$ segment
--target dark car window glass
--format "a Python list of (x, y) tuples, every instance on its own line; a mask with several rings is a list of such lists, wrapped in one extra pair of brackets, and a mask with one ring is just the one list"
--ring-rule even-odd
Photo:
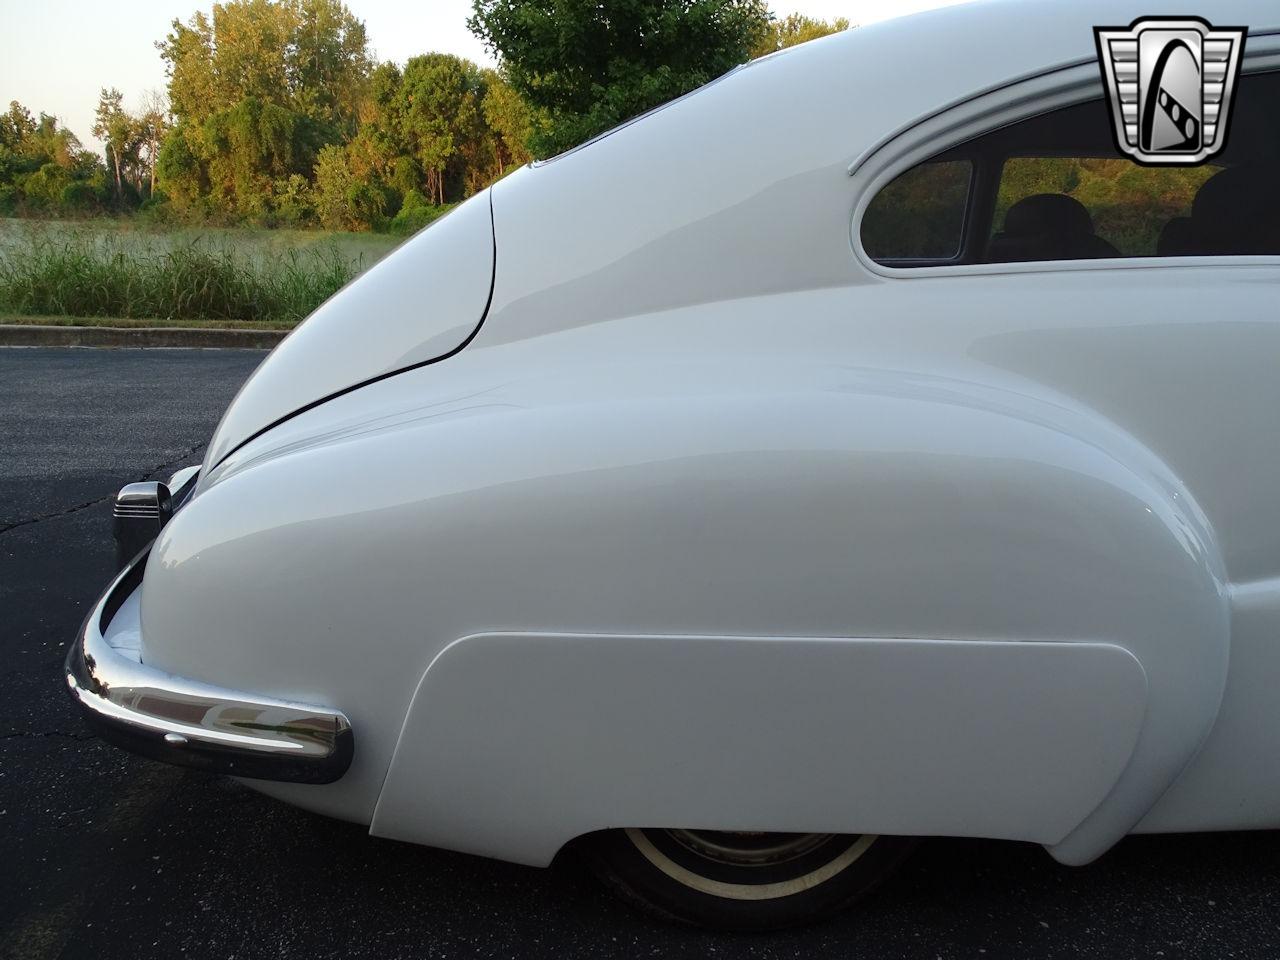
[[(1198, 167), (1143, 166), (1117, 151), (1106, 103), (1097, 99), (1004, 126), (946, 152), (903, 174), (883, 189), (869, 205), (860, 230), (865, 251), (876, 260), (889, 266), (911, 266), (1112, 258), (1252, 255), (1280, 255), (1280, 72), (1242, 76), (1233, 107), (1226, 150)], [(942, 171), (971, 164), (972, 174), (963, 191), (966, 210), (938, 209), (946, 195), (939, 189)]]
[(930, 161), (905, 172), (882, 189), (868, 207), (862, 222), (862, 242), (867, 252), (876, 260), (945, 260), (953, 258), (960, 253), (964, 220), (972, 176), (972, 165), (968, 160)]
[(1090, 214), (1092, 233), (1116, 250), (1115, 256), (1156, 256), (1159, 238), (1165, 225), (1177, 217), (1190, 217), (1195, 196), (1207, 180), (1223, 168), (1209, 163), (1196, 167), (1142, 167), (1127, 159), (1042, 157), (1013, 157), (1004, 162), (999, 183), (991, 240), (1005, 231), (1007, 212), (1017, 203), (1041, 194), (1060, 194), (1076, 201)]

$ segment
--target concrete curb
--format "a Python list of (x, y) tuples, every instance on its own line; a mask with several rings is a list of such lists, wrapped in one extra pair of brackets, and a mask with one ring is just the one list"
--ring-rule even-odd
[(0, 324), (0, 346), (16, 346), (174, 348), (225, 348), (272, 349), (289, 331), (281, 330), (248, 330), (213, 328), (159, 327), (149, 328)]

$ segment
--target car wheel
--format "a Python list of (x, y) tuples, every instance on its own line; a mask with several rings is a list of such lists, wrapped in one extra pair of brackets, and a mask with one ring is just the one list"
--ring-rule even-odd
[(917, 842), (912, 838), (841, 834), (738, 832), (662, 829), (607, 830), (584, 837), (578, 847), (601, 878), (626, 897), (663, 916), (696, 925), (733, 930), (769, 930), (812, 921), (844, 909), (886, 877), (906, 857)]

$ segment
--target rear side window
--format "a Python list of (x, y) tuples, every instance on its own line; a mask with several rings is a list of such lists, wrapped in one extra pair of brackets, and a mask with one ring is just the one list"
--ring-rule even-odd
[(1242, 76), (1233, 111), (1227, 149), (1211, 163), (1196, 167), (1143, 166), (1120, 154), (1114, 145), (1108, 112), (1102, 100), (1075, 105), (1002, 127), (943, 153), (897, 177), (875, 196), (865, 211), (860, 229), (864, 251), (876, 261), (894, 267), (1114, 258), (1253, 255), (1280, 255), (1280, 73)]
[(968, 160), (929, 161), (907, 171), (888, 184), (874, 199), (864, 215), (862, 233), (863, 246), (873, 258), (882, 261), (943, 261), (955, 258), (960, 252), (973, 168)]
[[(1087, 157), (1011, 157), (1004, 162), (1001, 171), (991, 234), (988, 240), (988, 253), (1000, 254), (1002, 237), (1014, 237), (1004, 245), (1017, 253), (1018, 212), (1032, 206), (1049, 207), (1055, 202), (1036, 198), (1062, 196), (1075, 203), (1061, 204), (1065, 211), (1076, 211), (1078, 232), (1094, 235), (1093, 246), (1099, 255), (1127, 257), (1156, 256), (1164, 227), (1176, 218), (1190, 217), (1195, 197), (1206, 181), (1223, 167), (1207, 164), (1197, 167), (1141, 167), (1130, 160)], [(1078, 215), (1081, 209), (1090, 217), (1087, 223)], [(1009, 210), (1014, 210), (1014, 223), (1008, 223)]]

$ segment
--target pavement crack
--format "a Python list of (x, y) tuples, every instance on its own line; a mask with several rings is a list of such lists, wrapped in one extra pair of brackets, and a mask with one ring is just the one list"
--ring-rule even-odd
[[(112, 499), (114, 492), (87, 501), (64, 508), (6, 524), (0, 527), (0, 536), (19, 528), (70, 515), (96, 506)], [(206, 446), (207, 441), (202, 441), (192, 446), (176, 456), (145, 471), (144, 476), (150, 479), (157, 474), (171, 471), (193, 456)]]
[(0, 536), (15, 529), (72, 514), (92, 507), (112, 498), (113, 494), (107, 494), (100, 497), (56, 511), (49, 512), (8, 524), (0, 528)]
[(208, 441), (202, 441), (195, 444), (175, 457), (151, 469), (147, 474), (149, 478), (158, 473), (169, 473), (176, 469), (206, 446)]

